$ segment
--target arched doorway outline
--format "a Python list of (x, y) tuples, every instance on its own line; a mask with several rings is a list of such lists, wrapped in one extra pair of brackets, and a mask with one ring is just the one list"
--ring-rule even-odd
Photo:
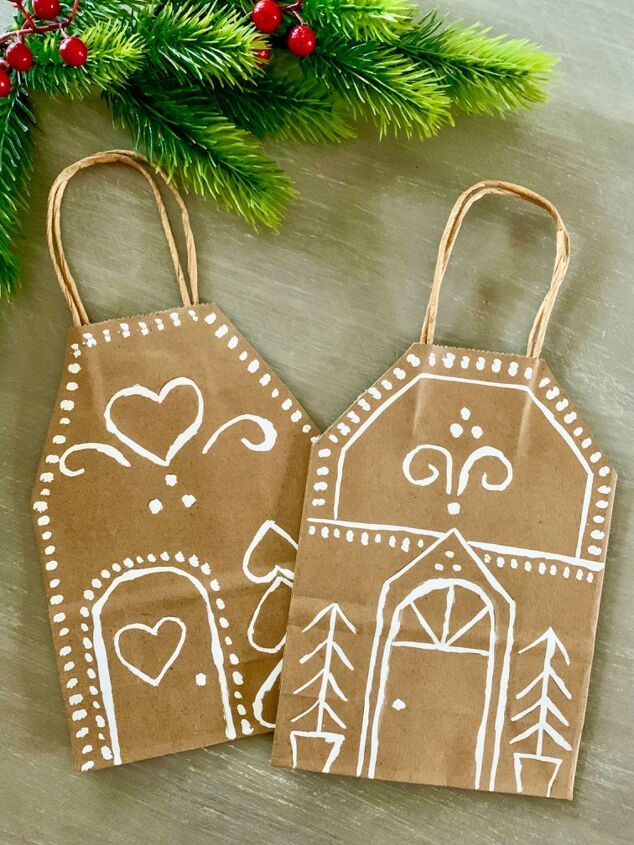
[(100, 688), (109, 729), (114, 765), (121, 765), (121, 754), (107, 652), (102, 632), (101, 613), (109, 597), (120, 584), (156, 573), (170, 573), (185, 577), (192, 583), (203, 599), (210, 631), (212, 660), (217, 670), (226, 729), (227, 740), (235, 739), (236, 735), (230, 703), (229, 693), (224, 666), (224, 656), (209, 597), (205, 589), (193, 575), (178, 568), (170, 566), (161, 566), (127, 571), (116, 577), (92, 607), (93, 631), (93, 644), (97, 666)]
[(419, 585), (404, 597), (393, 611), (390, 626), (381, 657), (379, 684), (371, 729), (371, 741), (368, 773), (370, 777), (374, 777), (379, 748), (379, 724), (385, 696), (385, 689), (389, 675), (389, 665), (391, 654), (400, 625), (400, 618), (403, 610), (418, 599), (437, 590), (447, 590), (452, 587), (459, 587), (475, 593), (481, 598), (488, 612), (489, 622), (489, 640), (484, 704), (476, 741), (475, 759), (476, 763), (475, 788), (480, 788), (484, 751), (485, 737), (490, 713), (495, 665), (495, 613), (493, 603), (485, 591), (478, 585), (465, 579), (457, 578), (432, 578)]
[[(377, 698), (373, 692), (379, 681), (382, 668), (383, 648), (386, 641), (386, 615), (389, 616), (391, 630), (395, 610), (402, 600), (386, 612), (391, 591), (398, 586), (402, 578), (418, 568), (427, 566), (428, 558), (437, 554), (453, 539), (459, 544), (467, 559), (474, 564), (474, 573), (482, 577), (488, 586), (489, 593), (467, 577), (458, 579), (439, 579), (428, 570), (422, 572), (419, 582), (402, 597), (407, 599), (413, 591), (431, 581), (438, 580), (463, 580), (480, 587), (494, 606), (494, 635), (500, 624), (504, 626), (505, 636), (495, 640), (495, 646), (499, 651), (499, 659), (493, 669), (499, 680), (494, 682), (492, 691), (497, 697), (497, 705), (494, 710), (493, 743), (487, 741), (486, 730), (484, 736), (485, 750), (490, 747), (491, 764), (488, 785), (481, 788), (494, 789), (506, 708), (516, 606), (515, 602), (464, 539), (457, 529), (451, 529), (421, 554), (407, 564), (384, 582), (377, 605), (376, 624), (367, 678), (356, 774), (362, 777), (365, 768), (368, 777), (374, 777), (376, 758), (372, 761), (373, 732), (374, 724), (382, 712)], [(495, 609), (496, 601), (499, 606), (496, 614)]]

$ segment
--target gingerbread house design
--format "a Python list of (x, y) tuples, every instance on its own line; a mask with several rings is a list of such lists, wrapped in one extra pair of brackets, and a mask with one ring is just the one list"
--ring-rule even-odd
[(314, 446), (309, 472), (274, 751), (274, 764), (342, 774), (567, 798), (571, 797), (584, 714), (616, 477), (615, 472), (546, 364), (538, 359), (417, 343), (334, 423)]
[(33, 510), (61, 682), (70, 727), (76, 768), (83, 771), (269, 731), (274, 724), (287, 614), (310, 444), (318, 430), (282, 383), (216, 306), (196, 305), (135, 318), (76, 327), (70, 330), (63, 376), (34, 491)]

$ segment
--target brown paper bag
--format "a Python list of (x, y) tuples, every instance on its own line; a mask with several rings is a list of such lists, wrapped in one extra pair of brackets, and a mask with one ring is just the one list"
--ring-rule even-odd
[[(570, 798), (584, 716), (616, 475), (608, 460), (540, 355), (547, 323), (569, 261), (568, 233), (551, 203), (524, 188), (498, 182), (476, 184), (458, 199), (444, 233), (420, 343), (416, 344), (336, 421), (312, 448), (272, 762), (276, 765), (381, 779)], [(525, 357), (434, 345), (433, 336), (441, 281), (464, 214), (473, 202), (488, 193), (516, 195), (548, 210), (557, 225), (557, 255), (551, 287), (535, 319)]]
[[(48, 234), (55, 269), (73, 316), (61, 382), (34, 492), (33, 508), (60, 677), (71, 731), (75, 765), (83, 771), (269, 731), (273, 725), (310, 439), (317, 431), (293, 396), (216, 305), (198, 305), (195, 247), (186, 209), (175, 188), (170, 189), (179, 206), (186, 237), (189, 291), (160, 192), (143, 158), (115, 150), (80, 161), (63, 172), (50, 190)], [(63, 253), (59, 208), (68, 180), (80, 170), (107, 161), (129, 164), (145, 177), (154, 192), (182, 294), (183, 307), (132, 318), (90, 324)]]

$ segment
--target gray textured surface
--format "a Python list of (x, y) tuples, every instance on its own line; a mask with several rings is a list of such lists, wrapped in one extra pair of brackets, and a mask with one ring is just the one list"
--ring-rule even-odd
[[(0, 540), (2, 564), (0, 593), (3, 751), (0, 766), (3, 843), (236, 843), (265, 842), (322, 844), (457, 843), (617, 843), (631, 841), (633, 784), (631, 708), (634, 575), (627, 547), (632, 484), (632, 217), (632, 4), (627, 0), (506, 3), (502, 0), (454, 0), (440, 4), (442, 12), (536, 39), (564, 60), (548, 106), (506, 120), (468, 119), (425, 144), (375, 140), (370, 132), (342, 147), (275, 148), (275, 153), (294, 175), (302, 194), (279, 236), (251, 233), (246, 226), (202, 201), (191, 201), (200, 252), (203, 299), (216, 299), (322, 425), (330, 421), (417, 336), (430, 283), (437, 244), (449, 207), (461, 189), (484, 177), (511, 179), (546, 194), (559, 208), (574, 238), (571, 269), (547, 337), (545, 356), (621, 473), (575, 799), (569, 803), (295, 774), (269, 768), (270, 739), (260, 738), (82, 776), (73, 775), (28, 507), (29, 493), (60, 373), (68, 315), (53, 276), (44, 241), (45, 195), (57, 171), (78, 157), (128, 141), (113, 129), (101, 103), (38, 100), (39, 127), (32, 205), (24, 248), (23, 290), (13, 303), (0, 306), (2, 477)], [(456, 249), (442, 294), (438, 341), (520, 352), (549, 275), (553, 249), (550, 219), (529, 207), (497, 198), (474, 208)], [(152, 204), (130, 172), (111, 169), (92, 173), (71, 187), (66, 219), (68, 248), (93, 319), (139, 313), (177, 302)]]

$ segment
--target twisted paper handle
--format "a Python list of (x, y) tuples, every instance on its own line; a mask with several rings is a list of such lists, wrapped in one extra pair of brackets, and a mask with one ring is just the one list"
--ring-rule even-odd
[(422, 327), (420, 342), (424, 344), (433, 344), (440, 289), (457, 236), (467, 211), (476, 201), (489, 194), (497, 194), (514, 196), (532, 203), (546, 210), (554, 220), (556, 231), (556, 253), (552, 277), (549, 289), (537, 312), (529, 337), (526, 356), (534, 359), (540, 356), (549, 320), (554, 307), (557, 295), (566, 273), (570, 258), (570, 241), (568, 231), (557, 209), (545, 198), (524, 187), (501, 181), (491, 180), (477, 183), (464, 192), (457, 200), (450, 214), (440, 243), (431, 292)]
[[(61, 228), (61, 207), (66, 188), (71, 178), (80, 171), (98, 164), (123, 163), (136, 169), (149, 183), (155, 199), (180, 289), (183, 305), (188, 306), (198, 304), (198, 283), (196, 249), (187, 208), (180, 194), (161, 171), (154, 167), (141, 155), (127, 150), (111, 150), (87, 157), (69, 166), (58, 175), (49, 192), (47, 222), (47, 240), (52, 261), (61, 289), (70, 309), (74, 326), (86, 325), (90, 322), (65, 256)], [(155, 176), (160, 177), (174, 197), (180, 209), (187, 253), (187, 279), (182, 267), (169, 217)]]

